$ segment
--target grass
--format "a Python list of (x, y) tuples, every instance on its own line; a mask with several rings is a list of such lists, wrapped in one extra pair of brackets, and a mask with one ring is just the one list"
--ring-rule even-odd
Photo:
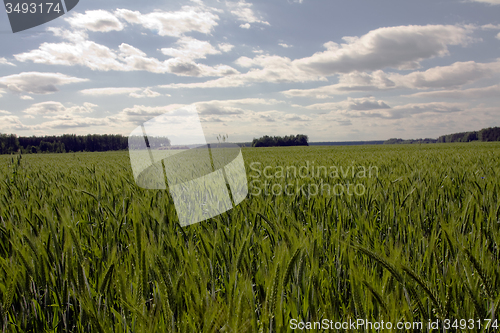
[[(288, 181), (307, 186), (311, 184), (362, 184), (366, 191), (362, 196), (309, 195), (295, 191), (290, 195), (273, 195), (272, 191), (250, 196), (239, 206), (213, 219), (183, 228), (178, 224), (172, 200), (166, 191), (140, 189), (135, 185), (127, 152), (0, 156), (0, 329), (9, 332), (286, 332), (291, 318), (305, 321), (367, 319), (373, 321), (424, 321), (449, 318), (466, 319), (498, 319), (500, 303), (500, 264), (500, 143), (456, 144), (332, 147), (303, 147), (242, 149), (249, 179), (285, 185)], [(305, 166), (307, 161), (316, 166), (377, 166), (378, 176), (362, 178), (350, 173), (333, 178), (327, 176), (270, 178), (250, 172), (250, 163), (258, 162), (275, 170), (279, 166)], [(459, 331), (478, 332), (478, 328)]]

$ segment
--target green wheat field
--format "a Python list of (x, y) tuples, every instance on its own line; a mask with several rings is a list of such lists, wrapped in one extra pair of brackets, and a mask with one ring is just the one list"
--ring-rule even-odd
[[(235, 208), (215, 218), (183, 228), (178, 225), (175, 208), (167, 191), (140, 189), (135, 184), (127, 152), (46, 154), (0, 156), (0, 330), (9, 332), (290, 332), (290, 320), (307, 321), (363, 319), (374, 321), (428, 321), (451, 319), (497, 320), (500, 310), (500, 143), (458, 143), (454, 144), (331, 147), (242, 148), (249, 182), (279, 184), (275, 189), (290, 182), (305, 188), (312, 184), (358, 184), (358, 195), (314, 193), (292, 190), (290, 195), (251, 188), (246, 200)], [(377, 167), (377, 172), (369, 177), (347, 171), (333, 178), (324, 173), (273, 175), (279, 167), (305, 167), (307, 161), (315, 166), (355, 167)], [(446, 332), (497, 331), (493, 328), (455, 327)], [(266, 174), (253, 171), (257, 166), (271, 170)]]

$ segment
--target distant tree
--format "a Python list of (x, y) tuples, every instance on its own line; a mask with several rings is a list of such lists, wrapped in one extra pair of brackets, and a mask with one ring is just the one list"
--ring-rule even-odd
[[(124, 150), (128, 148), (128, 137), (120, 135), (93, 135), (79, 136), (72, 134), (67, 134), (60, 136), (48, 136), (38, 137), (34, 136), (28, 137), (19, 137), (12, 135), (0, 134), (0, 154), (5, 154), (17, 152), (19, 150), (23, 153), (52, 152), (62, 153), (66, 152), (93, 151)], [(162, 145), (169, 144), (168, 138), (157, 141)]]
[(491, 128), (486, 128), (479, 131), (478, 136), (479, 140), (484, 141), (500, 141), (500, 127), (495, 127)]
[(295, 136), (291, 135), (283, 137), (277, 136), (271, 137), (266, 135), (258, 139), (254, 138), (252, 142), (252, 147), (263, 147), (286, 146), (308, 146), (308, 135), (299, 134)]

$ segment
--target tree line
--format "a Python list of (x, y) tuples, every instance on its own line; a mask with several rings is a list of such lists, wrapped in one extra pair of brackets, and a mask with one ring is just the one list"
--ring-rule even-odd
[(171, 142), (167, 137), (150, 137), (146, 142), (144, 137), (131, 137), (120, 135), (110, 135), (106, 134), (102, 135), (97, 134), (81, 135), (67, 134), (60, 136), (44, 136), (18, 137), (14, 134), (0, 134), (0, 154), (8, 154), (20, 152), (24, 154), (35, 153), (54, 153), (77, 152), (99, 152), (125, 150), (129, 148), (129, 143), (132, 149), (142, 149), (146, 145), (152, 149), (156, 149), (161, 147), (170, 146)]
[(481, 131), (476, 131), (457, 133), (442, 136), (438, 138), (438, 142), (446, 143), (447, 142), (459, 142), (482, 141), (500, 141), (500, 127), (489, 127), (491, 128), (486, 128), (479, 130)]
[(90, 152), (102, 151), (123, 150), (128, 148), (128, 137), (120, 135), (106, 135), (91, 134), (83, 136), (81, 135), (68, 134), (60, 136), (44, 136), (18, 137), (13, 134), (0, 134), (0, 154), (7, 154), (20, 152), (25, 154), (32, 153), (54, 153), (77, 152), (81, 152), (85, 151)]
[(384, 144), (403, 144), (426, 143), (445, 143), (460, 142), (483, 141), (500, 141), (500, 127), (493, 127), (489, 128), (485, 128), (479, 131), (475, 131), (455, 133), (441, 136), (437, 139), (413, 139), (405, 140), (396, 138), (392, 138), (384, 142)]
[(260, 138), (254, 138), (252, 142), (252, 147), (266, 147), (289, 146), (308, 146), (308, 135), (299, 134), (297, 135), (291, 135), (282, 137), (278, 136), (273, 136), (273, 137), (266, 135)]

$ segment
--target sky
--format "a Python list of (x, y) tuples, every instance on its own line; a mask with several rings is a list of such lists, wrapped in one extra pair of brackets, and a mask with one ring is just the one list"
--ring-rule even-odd
[(264, 135), (307, 134), (310, 141), (348, 141), (423, 138), (436, 138), (441, 135), (500, 125), (500, 0), (391, 0), (320, 1), (316, 0), (230, 1), (205, 0), (177, 1), (81, 0), (74, 9), (53, 21), (22, 32), (12, 33), (6, 11), (0, 9), (0, 133), (14, 133), (20, 136), (74, 134), (129, 134), (141, 124), (161, 115), (188, 106), (195, 108), (208, 138), (226, 134), (232, 142), (245, 142)]

